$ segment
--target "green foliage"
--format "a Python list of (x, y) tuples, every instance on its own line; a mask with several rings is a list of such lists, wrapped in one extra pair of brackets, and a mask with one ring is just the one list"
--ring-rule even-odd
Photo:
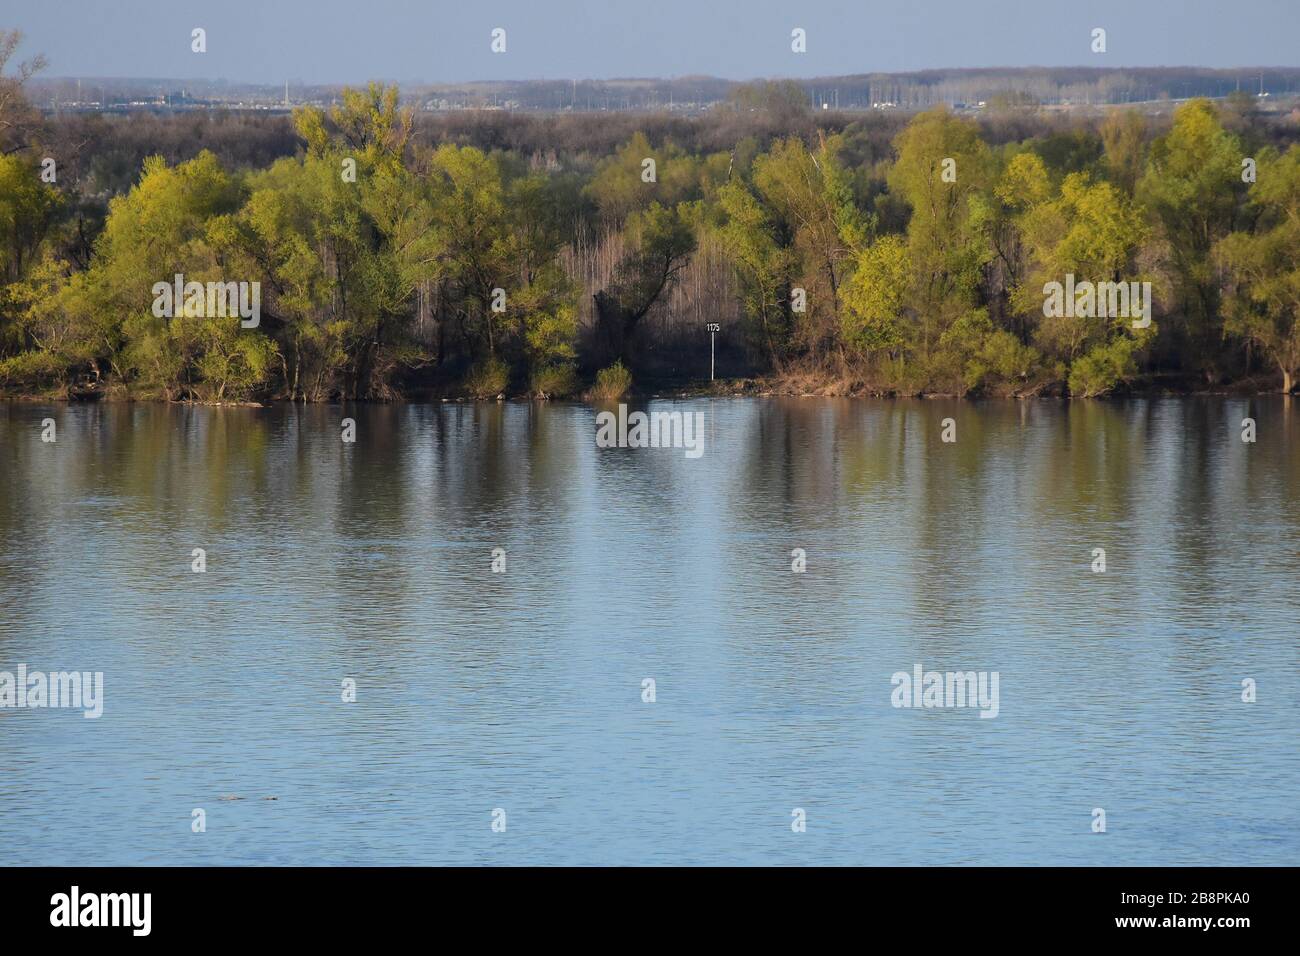
[(1135, 352), (1138, 346), (1136, 339), (1120, 336), (1109, 341), (1095, 346), (1072, 364), (1069, 375), (1069, 386), (1071, 395), (1082, 398), (1091, 398), (1103, 395), (1133, 378), (1137, 371), (1135, 359)]
[(327, 115), (315, 107), (301, 107), (294, 111), (294, 124), (300, 136), (306, 141), (309, 151), (315, 154), (331, 154), (341, 149), (355, 158), (363, 159), (368, 167), (401, 164), (410, 137), (413, 120), (413, 110), (399, 108), (399, 91), (397, 87), (370, 83), (366, 90), (344, 88), (341, 103), (332, 107)]
[(1047, 167), (1066, 174), (1081, 173), (1095, 175), (1100, 167), (1105, 147), (1103, 141), (1089, 130), (1075, 130), (1056, 132), (1033, 142), (1031, 149), (1042, 158)]
[(199, 384), (194, 391), (201, 400), (216, 401), (248, 398), (267, 381), (277, 351), (274, 344), (262, 334), (251, 334), (234, 322), (206, 321), (195, 329), (197, 359), (195, 363)]
[(1044, 367), (1044, 358), (1038, 350), (1020, 342), (1018, 338), (1006, 330), (994, 328), (985, 309), (976, 309), (962, 316), (947, 329), (940, 338), (940, 349), (957, 357), (961, 362), (964, 388), (968, 391), (1010, 395), (1036, 391), (1048, 382), (1052, 376)]
[[(1118, 355), (1124, 347), (1104, 348), (1113, 339), (1131, 337), (1123, 317), (1076, 314), (1043, 315), (1044, 296), (1046, 283), (1065, 284), (1069, 274), (1078, 282), (1141, 281), (1136, 258), (1150, 232), (1140, 208), (1117, 187), (1106, 181), (1094, 181), (1088, 173), (1071, 173), (1063, 179), (1054, 197), (1033, 202), (1013, 219), (1025, 257), (1024, 280), (1010, 288), (1009, 299), (1015, 310), (1035, 317), (1034, 344), (1051, 360), (1069, 364), (1093, 348), (1101, 348), (1100, 356)], [(1095, 358), (1087, 377), (1090, 383), (1098, 381), (1099, 368), (1116, 368)], [(1090, 394), (1098, 394), (1113, 387), (1114, 382), (1098, 391), (1089, 386)]]
[[(1114, 111), (1098, 126), (1049, 122), (1014, 104), (984, 126), (941, 109), (915, 115), (903, 126), (824, 119), (808, 110), (797, 83), (742, 87), (705, 138), (674, 124), (619, 130), (616, 148), (501, 149), (475, 133), (419, 139), (395, 86), (345, 91), (337, 107), (295, 111), (300, 150), (272, 163), (221, 162), (210, 152), (165, 151), (194, 158), (170, 165), (157, 155), (142, 161), (136, 182), (96, 212), (96, 197), (43, 183), (30, 153), (0, 151), (0, 388), (56, 391), (103, 385), (136, 396), (199, 401), (381, 399), (448, 379), (470, 364), (465, 388), (487, 398), (524, 383), (535, 396), (573, 394), (579, 369), (603, 366), (591, 395), (620, 397), (651, 362), (682, 370), (685, 337), (702, 318), (742, 316), (744, 334), (719, 340), (761, 368), (904, 392), (1104, 395), (1135, 382), (1145, 370), (1199, 372), (1207, 380), (1281, 374), (1283, 389), (1293, 389), (1300, 365), (1300, 148), (1282, 127), (1271, 125), (1249, 98), (1184, 103), (1170, 121)], [(235, 318), (153, 314), (153, 287), (179, 273), (189, 282), (259, 282), (262, 324), (244, 329)], [(1127, 317), (1045, 309), (1046, 290), (1071, 275), (1080, 283), (1152, 283), (1159, 322), (1135, 330)], [(15, 94), (6, 114), (26, 134), (30, 117)], [(725, 146), (686, 150), (665, 131)], [(1241, 160), (1258, 160), (1257, 183), (1242, 183)], [(119, 166), (129, 153), (108, 149), (98, 162)]]
[(727, 183), (719, 192), (719, 203), (725, 219), (721, 234), (739, 276), (744, 309), (751, 337), (759, 341), (772, 365), (779, 369), (788, 348), (791, 322), (786, 300), (794, 257), (793, 252), (779, 244), (773, 215), (738, 177)]
[(1049, 200), (1052, 193), (1052, 186), (1046, 164), (1038, 153), (1031, 152), (1019, 152), (1012, 157), (994, 189), (997, 199), (1015, 213), (1022, 213)]
[(1171, 131), (1153, 141), (1146, 170), (1136, 187), (1136, 194), (1160, 228), (1171, 257), (1171, 273), (1179, 311), (1183, 314), (1186, 338), (1208, 381), (1219, 377), (1214, 345), (1222, 339), (1219, 293), (1211, 260), (1212, 245), (1233, 231), (1245, 213), (1246, 187), (1241, 178), (1241, 161), (1245, 154), (1237, 137), (1223, 128), (1216, 108), (1207, 100), (1194, 100), (1177, 109)]
[(63, 199), (54, 189), (40, 181), (39, 168), (34, 161), (13, 155), (0, 155), (0, 277), (13, 282), (21, 277), (28, 263), (54, 223), (63, 206)]
[(543, 398), (563, 398), (575, 393), (580, 389), (576, 368), (570, 364), (559, 364), (537, 368), (533, 373), (530, 384), (531, 395)]
[[(544, 287), (539, 290), (542, 283), (534, 283), (520, 296), (526, 309), (523, 321), (528, 365), (534, 368), (544, 368), (560, 364), (570, 364), (577, 358), (574, 343), (577, 333), (576, 311), (570, 299), (554, 293)], [(539, 304), (527, 307), (535, 297), (544, 300)]]
[(264, 309), (278, 319), (289, 396), (322, 401), (343, 387), (344, 378), (358, 346), (374, 328), (376, 316), (372, 301), (367, 301), (365, 218), (356, 184), (342, 183), (339, 163), (322, 155), (282, 160), (249, 180), (250, 196), (236, 215), (213, 228), (214, 238), (235, 270), (266, 277)]
[(505, 392), (509, 383), (509, 368), (500, 358), (490, 357), (479, 362), (471, 368), (465, 379), (464, 386), (467, 392), (474, 397), (481, 399), (493, 398)]
[(612, 287), (615, 298), (624, 311), (638, 318), (644, 316), (665, 291), (696, 246), (694, 233), (680, 208), (665, 207), (656, 202), (634, 216), (629, 227), (633, 250), (619, 265)]
[(628, 392), (632, 383), (632, 374), (619, 360), (613, 365), (599, 371), (594, 385), (590, 391), (590, 396), (594, 401), (611, 402), (619, 400)]
[(186, 282), (226, 281), (214, 235), (221, 230), (226, 216), (239, 208), (242, 186), (225, 172), (212, 154), (205, 152), (193, 160), (169, 168), (160, 158), (147, 159), (139, 183), (125, 196), (114, 199), (90, 269), (62, 288), (59, 295), (33, 311), (43, 331), (60, 325), (77, 327), (87, 347), (108, 349), (115, 365), (147, 394), (219, 400), (246, 397), (266, 380), (274, 347), (260, 331), (241, 328), (238, 318), (185, 316), (177, 303), (171, 317), (153, 315), (155, 283), (171, 284), (174, 274), (183, 274)]
[[(782, 257), (770, 256), (770, 268), (790, 285), (782, 293), (788, 297), (792, 288), (804, 289), (808, 306), (803, 313), (785, 312), (791, 325), (790, 344), (797, 348), (818, 351), (832, 346), (839, 334), (842, 288), (852, 255), (868, 241), (871, 219), (855, 206), (850, 179), (839, 157), (844, 144), (840, 136), (823, 137), (814, 151), (800, 139), (792, 137), (775, 142), (768, 152), (754, 159), (752, 175), (753, 190), (762, 205), (761, 213), (748, 213), (752, 221), (757, 215), (767, 231), (785, 249)], [(774, 314), (770, 314), (767, 327), (781, 331)], [(788, 299), (781, 304), (788, 310)]]
[(52, 352), (30, 350), (0, 360), (0, 384), (21, 388), (45, 388), (64, 381), (66, 370), (64, 362), (60, 356)]
[[(666, 143), (660, 148), (653, 148), (645, 134), (638, 132), (612, 155), (600, 161), (585, 193), (596, 203), (602, 215), (608, 222), (621, 224), (636, 212), (644, 210), (656, 203), (663, 207), (671, 208), (682, 202), (699, 198), (718, 184), (726, 170), (705, 158), (692, 156), (672, 143)], [(648, 182), (645, 178), (647, 158), (654, 161), (654, 180)]]
[(1300, 372), (1300, 146), (1293, 146), (1281, 157), (1270, 151), (1261, 156), (1256, 184), (1252, 188), (1252, 197), (1261, 208), (1262, 222), (1256, 233), (1235, 232), (1222, 239), (1215, 248), (1215, 259), (1224, 271), (1228, 290), (1225, 302), (1225, 332), (1246, 339), (1262, 350), (1282, 374), (1282, 390), (1290, 393)]
[(897, 236), (885, 236), (858, 253), (855, 272), (845, 286), (843, 295), (845, 308), (842, 317), (842, 334), (848, 345), (863, 351), (894, 350), (903, 345), (909, 336), (905, 312), (912, 300), (911, 265), (906, 240)]
[(919, 114), (894, 141), (898, 158), (888, 174), (889, 187), (908, 203), (912, 211), (907, 233), (914, 274), (914, 304), (921, 322), (919, 348), (927, 351), (943, 329), (977, 302), (982, 271), (992, 255), (978, 225), (979, 200), (989, 186), (993, 159), (974, 122), (953, 116), (942, 108)]

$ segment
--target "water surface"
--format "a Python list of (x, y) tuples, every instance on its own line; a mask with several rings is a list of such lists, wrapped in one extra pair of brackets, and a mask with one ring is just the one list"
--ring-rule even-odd
[[(1294, 864), (1300, 861), (1300, 641), (1300, 408), (1280, 398), (1058, 403), (742, 399), (652, 403), (653, 408), (705, 414), (705, 455), (690, 461), (681, 450), (596, 448), (592, 407), (557, 404), (222, 408), (0, 405), (0, 668), (103, 671), (106, 702), (98, 721), (71, 710), (0, 710), (0, 841), (11, 864), (762, 864)], [(999, 672), (1000, 713), (891, 707), (892, 673), (930, 669)], [(357, 419), (356, 444), (339, 441), (343, 416)], [(1254, 445), (1239, 440), (1245, 416), (1259, 422)], [(42, 418), (57, 420), (57, 443), (40, 441)], [(207, 573), (191, 572), (192, 549), (206, 549)], [(192, 809), (206, 810), (207, 832), (191, 833)], [(944, 417), (955, 419), (957, 442), (939, 441)], [(1093, 808), (1105, 808), (1107, 833), (1092, 833)], [(790, 571), (794, 548), (807, 551), (807, 572)], [(506, 573), (491, 573), (493, 548), (505, 549)], [(357, 702), (341, 702), (343, 679), (357, 681)], [(792, 809), (806, 810), (807, 832), (791, 831)], [(1107, 572), (1092, 572), (1093, 548), (1105, 548)], [(1244, 678), (1257, 681), (1258, 700), (1241, 701)], [(493, 809), (506, 810), (506, 833), (492, 832)], [(643, 679), (655, 679), (656, 702), (642, 702)]]

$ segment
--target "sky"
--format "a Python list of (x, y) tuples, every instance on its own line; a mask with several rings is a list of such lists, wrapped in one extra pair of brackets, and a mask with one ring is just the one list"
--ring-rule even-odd
[[(791, 0), (250, 0), (0, 0), (0, 28), (18, 28), (28, 36), (21, 54), (45, 53), (49, 61), (46, 76), (207, 78), (257, 83), (354, 83), (376, 78), (404, 82), (457, 82), (500, 79), (593, 79), (706, 75), (735, 79), (824, 76), (870, 72), (982, 66), (1300, 66), (1300, 0)], [(498, 26), (506, 30), (506, 53), (491, 53), (491, 31)], [(206, 29), (207, 53), (191, 52), (191, 29)], [(807, 32), (807, 53), (791, 53), (791, 29)], [(1091, 31), (1106, 29), (1107, 53), (1091, 52)]]

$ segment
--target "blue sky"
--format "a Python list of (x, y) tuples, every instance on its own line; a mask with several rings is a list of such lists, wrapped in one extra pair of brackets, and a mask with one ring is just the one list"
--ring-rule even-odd
[[(808, 76), (950, 67), (1056, 65), (1143, 66), (1295, 66), (1300, 58), (1300, 0), (858, 0), (459, 0), (25, 0), (0, 0), (0, 28), (19, 28), (28, 35), (23, 53), (45, 52), (50, 61), (49, 76), (141, 76), (226, 79), (254, 82), (358, 82), (368, 79), (443, 82), (483, 79), (596, 78), (706, 74), (736, 79), (770, 76)], [(798, 26), (808, 31), (808, 53), (790, 53), (790, 30)], [(1106, 28), (1109, 52), (1098, 56), (1089, 49), (1091, 29)], [(190, 30), (196, 26), (208, 31), (208, 53), (190, 52)], [(495, 56), (489, 49), (491, 29), (507, 29), (507, 53)]]

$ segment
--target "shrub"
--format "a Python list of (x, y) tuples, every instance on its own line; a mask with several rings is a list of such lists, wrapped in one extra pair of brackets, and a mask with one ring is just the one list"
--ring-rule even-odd
[(593, 400), (612, 402), (621, 398), (630, 388), (632, 381), (631, 374), (619, 359), (614, 365), (598, 371), (595, 384), (589, 394)]
[(28, 351), (0, 360), (0, 383), (15, 386), (42, 386), (56, 383), (64, 377), (65, 369), (63, 361), (56, 355), (50, 352)]
[(533, 373), (530, 390), (532, 395), (543, 398), (559, 398), (567, 396), (577, 391), (578, 385), (577, 377), (574, 367), (568, 364), (548, 365)]
[(941, 346), (959, 356), (962, 362), (964, 387), (969, 391), (1008, 396), (1023, 391), (1033, 392), (1044, 386), (1051, 379), (1051, 371), (1044, 366), (1043, 356), (1036, 348), (1022, 344), (1015, 335), (994, 326), (984, 309), (976, 309), (962, 316), (940, 337)]
[(1108, 343), (1097, 346), (1075, 361), (1071, 367), (1068, 381), (1071, 396), (1089, 398), (1104, 395), (1136, 374), (1136, 363), (1134, 357), (1136, 342), (1132, 338), (1121, 336)]
[(464, 384), (465, 388), (473, 397), (481, 399), (494, 397), (504, 392), (509, 382), (509, 368), (500, 358), (491, 357), (473, 366), (467, 375)]
[(963, 395), (967, 392), (961, 356), (947, 349), (939, 348), (927, 355), (919, 356), (908, 364), (905, 382), (908, 393), (919, 393), (949, 395)]

